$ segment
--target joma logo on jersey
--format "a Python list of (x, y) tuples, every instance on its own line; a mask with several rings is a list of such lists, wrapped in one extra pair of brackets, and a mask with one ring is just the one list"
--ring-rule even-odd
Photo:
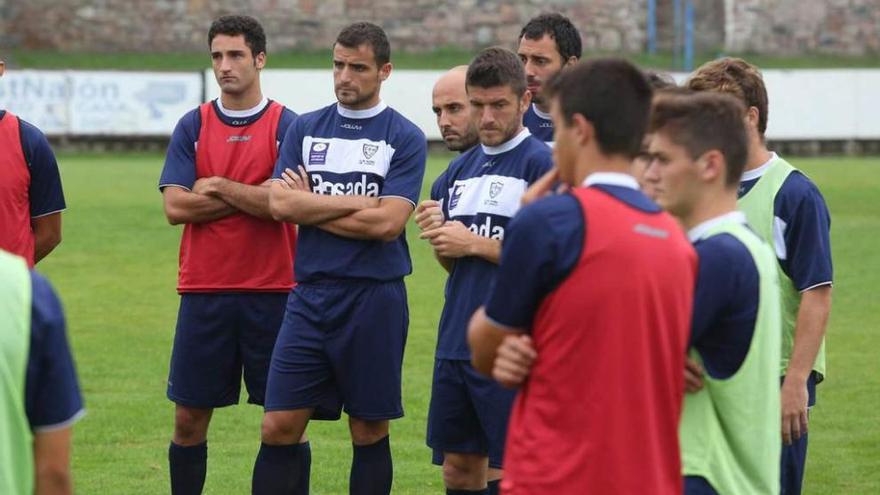
[(357, 195), (378, 197), (379, 193), (379, 186), (376, 182), (368, 182), (366, 174), (362, 174), (359, 181), (355, 182), (332, 182), (324, 179), (321, 174), (315, 173), (310, 174), (312, 182), (312, 189), (315, 194), (336, 195)]
[(489, 238), (501, 241), (503, 240), (505, 230), (503, 226), (493, 225), (492, 217), (486, 217), (485, 221), (480, 224), (472, 224), (468, 227), (470, 231), (478, 235)]
[(339, 127), (350, 130), (360, 131), (363, 129), (362, 126), (354, 124), (346, 123), (341, 125)]
[(229, 143), (243, 142), (247, 142), (251, 140), (253, 136), (249, 135), (231, 135), (233, 136), (229, 136), (226, 142)]
[(541, 128), (552, 128), (553, 126), (554, 125), (550, 122), (543, 122), (538, 126)]

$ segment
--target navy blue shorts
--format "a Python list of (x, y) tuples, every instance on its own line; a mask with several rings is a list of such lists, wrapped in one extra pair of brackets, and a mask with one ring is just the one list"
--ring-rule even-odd
[(503, 454), (509, 417), (516, 391), (501, 387), (497, 382), (478, 373), (468, 361), (436, 359), (433, 378), (432, 392), (428, 416), (427, 445), (433, 449), (433, 464), (442, 465), (444, 452), (488, 455), (490, 468), (502, 468)]
[(265, 411), (314, 408), (313, 419), (338, 420), (343, 409), (350, 417), (366, 420), (384, 420), (402, 417), (401, 376), (404, 351), (408, 327), (408, 309), (405, 285), (402, 280), (384, 282), (361, 280), (332, 280), (298, 285), (291, 293), (270, 366)]
[(684, 495), (718, 495), (718, 493), (705, 478), (698, 476), (684, 476)]
[[(801, 493), (803, 480), (805, 472), (805, 467), (808, 443), (808, 434), (803, 434), (800, 439), (796, 440), (790, 445), (782, 444), (781, 461), (781, 484), (780, 495), (798, 495)], [(816, 394), (817, 374), (814, 370), (808, 378), (807, 382), (808, 396), (808, 406), (813, 407), (816, 403)]]
[(168, 378), (167, 397), (176, 404), (196, 408), (216, 408), (238, 403), (243, 375), (248, 394), (248, 403), (260, 404), (264, 402), (269, 362), (283, 316), (287, 293), (184, 293), (181, 298)]

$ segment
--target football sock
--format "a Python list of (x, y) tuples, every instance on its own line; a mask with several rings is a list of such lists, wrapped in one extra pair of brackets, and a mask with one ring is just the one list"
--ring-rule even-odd
[(353, 457), (350, 476), (350, 487), (349, 491), (351, 495), (388, 495), (391, 490), (393, 475), (393, 469), (389, 438), (388, 436), (372, 444), (361, 446), (353, 445)]
[(172, 495), (198, 495), (202, 493), (206, 475), (207, 457), (207, 442), (192, 446), (182, 446), (171, 442), (169, 447), (168, 456), (170, 472), (171, 490)]
[[(252, 495), (304, 495), (308, 493), (308, 483), (310, 463), (310, 448), (308, 443), (288, 445), (270, 445), (262, 443), (255, 462), (252, 480)], [(308, 461), (304, 461), (303, 457), (309, 457)]]

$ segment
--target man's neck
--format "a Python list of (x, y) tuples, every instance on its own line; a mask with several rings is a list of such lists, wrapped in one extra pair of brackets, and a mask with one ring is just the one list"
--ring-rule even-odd
[(622, 156), (616, 155), (591, 154), (587, 152), (581, 152), (579, 160), (576, 165), (575, 176), (575, 185), (581, 185), (590, 174), (601, 172), (606, 172), (631, 174), (631, 168), (632, 160)]
[(545, 114), (549, 114), (550, 112), (550, 104), (546, 102), (540, 102), (542, 103), (534, 102), (535, 107), (541, 112)]
[(772, 156), (768, 150), (764, 141), (759, 137), (753, 137), (750, 141), (749, 146), (748, 159), (746, 165), (745, 170), (753, 170), (758, 168), (767, 162)]
[(690, 230), (704, 222), (736, 210), (737, 204), (736, 189), (725, 189), (719, 190), (705, 191), (698, 202), (694, 205), (689, 214), (685, 215), (680, 218), (682, 225), (686, 230)]
[(240, 110), (247, 110), (259, 105), (263, 98), (260, 88), (257, 85), (255, 88), (244, 92), (240, 94), (236, 94), (222, 93), (220, 99), (222, 105), (225, 109), (237, 111)]
[(370, 100), (353, 105), (346, 105), (340, 102), (339, 105), (343, 108), (350, 110), (356, 111), (367, 110), (375, 107), (380, 104), (381, 98), (377, 92)]

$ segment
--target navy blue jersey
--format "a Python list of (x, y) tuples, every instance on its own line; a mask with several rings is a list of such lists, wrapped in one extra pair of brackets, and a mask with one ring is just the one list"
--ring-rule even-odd
[[(196, 181), (196, 153), (201, 127), (201, 118), (199, 108), (195, 108), (180, 119), (173, 132), (167, 152), (165, 164), (160, 177), (159, 185), (160, 189), (169, 185), (178, 186), (190, 190)], [(262, 102), (253, 109), (238, 111), (229, 110), (221, 107), (217, 98), (213, 102), (215, 113), (223, 123), (230, 126), (247, 126), (260, 119), (269, 107), (269, 100), (264, 98)], [(285, 108), (278, 123), (276, 140), (280, 146), (291, 123), (296, 119), (297, 115), (289, 109)]]
[[(581, 205), (575, 197), (569, 194), (560, 194), (541, 199), (519, 211), (508, 226), (506, 239), (502, 247), (501, 263), (486, 305), (486, 316), (500, 326), (514, 328), (529, 329), (540, 304), (544, 297), (555, 289), (571, 272), (580, 258), (584, 244), (586, 229)], [(599, 189), (636, 209), (647, 212), (659, 212), (660, 208), (637, 189), (638, 185), (633, 177), (625, 174), (596, 173), (587, 178), (585, 184)]]
[(550, 115), (540, 111), (535, 104), (531, 104), (523, 117), (523, 124), (534, 136), (547, 144), (552, 146), (554, 139), (554, 127)]
[[(726, 215), (701, 224), (690, 231), (689, 235), (698, 255), (698, 273), (694, 298), (692, 328), (690, 344), (700, 352), (707, 374), (717, 379), (729, 378), (739, 369), (749, 350), (757, 315), (760, 281), (756, 265), (746, 246), (734, 236), (726, 233), (703, 238), (702, 233), (717, 221), (730, 217)], [(735, 217), (738, 222), (745, 223), (745, 216), (739, 211), (729, 215)]]
[(84, 414), (83, 403), (71, 354), (67, 341), (64, 316), (59, 300), (49, 284), (43, 277), (32, 271), (32, 315), (31, 338), (26, 373), (25, 400), (25, 410), (33, 432), (48, 431), (69, 426)]
[[(43, 216), (62, 211), (66, 208), (60, 176), (56, 158), (44, 134), (35, 126), (19, 118), (20, 137), (23, 154), (29, 170), (30, 176), (28, 195), (31, 218)], [(0, 109), (0, 119), (4, 118), (6, 112)]]
[[(424, 134), (415, 125), (383, 102), (372, 109), (353, 111), (335, 104), (300, 116), (290, 128), (281, 147), (273, 177), (279, 178), (286, 167), (295, 170), (302, 164), (308, 172), (313, 193), (331, 195), (360, 195), (384, 198), (402, 198), (414, 205), (418, 200), (425, 168), (427, 145)], [(341, 237), (315, 226), (300, 226), (295, 263), (296, 281), (303, 282), (324, 278), (355, 278), (387, 281), (400, 278), (412, 272), (411, 261), (404, 232), (395, 241), (359, 240)]]
[[(830, 236), (830, 215), (824, 199), (815, 184), (799, 171), (794, 171), (788, 176), (774, 199), (773, 249), (784, 272), (793, 282), (794, 287), (800, 291), (832, 283), (833, 277)], [(738, 192), (739, 197), (744, 196), (758, 181), (766, 169), (766, 165), (744, 173)], [(777, 157), (773, 153), (770, 162)]]
[[(552, 153), (550, 148), (523, 129), (517, 136), (497, 147), (476, 146), (453, 160), (447, 169), (432, 185), (431, 198), (441, 202), (445, 219), (461, 222), (476, 234), (502, 241), (507, 223), (519, 209), (521, 197), (528, 187), (552, 167)], [(466, 330), (470, 317), (483, 302), (498, 266), (480, 257), (470, 256), (456, 259), (446, 285), (445, 295), (446, 299), (440, 322), (436, 356), (441, 359), (470, 360), (470, 353), (466, 340)]]

